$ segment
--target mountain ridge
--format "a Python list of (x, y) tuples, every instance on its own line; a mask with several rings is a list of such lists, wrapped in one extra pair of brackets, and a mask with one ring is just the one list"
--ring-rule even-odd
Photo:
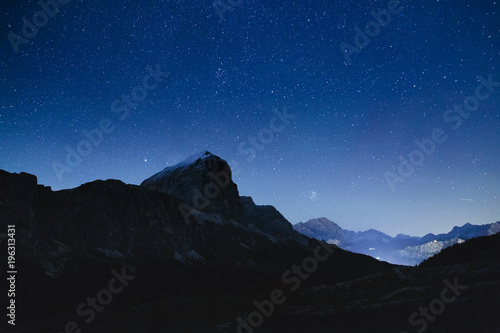
[[(332, 253), (318, 269), (321, 273), (316, 274), (303, 284), (315, 284), (346, 280), (391, 269), (393, 265), (378, 261), (370, 257), (341, 250), (337, 246), (324, 244), (294, 231), (292, 225), (272, 206), (257, 206), (250, 197), (240, 197), (231, 175), (228, 163), (211, 153), (203, 157), (181, 164), (142, 186), (126, 184), (118, 180), (96, 180), (71, 189), (53, 191), (48, 187), (38, 184), (37, 177), (26, 173), (15, 174), (0, 170), (0, 225), (3, 231), (10, 225), (16, 225), (16, 263), (24, 269), (19, 278), (16, 294), (23, 307), (18, 310), (19, 318), (29, 318), (34, 322), (44, 322), (56, 313), (64, 317), (76, 313), (69, 306), (102, 288), (102, 277), (122, 267), (136, 276), (127, 292), (123, 305), (132, 309), (142, 304), (159, 304), (174, 297), (188, 298), (217, 294), (253, 294), (280, 284), (283, 272), (313, 255), (320, 245)], [(205, 187), (217, 185), (217, 179), (221, 180), (219, 195), (210, 195), (209, 202), (204, 206), (196, 207), (191, 197), (196, 190), (206, 194)], [(181, 209), (182, 205), (189, 207), (192, 217), (187, 222)], [(56, 320), (48, 325), (53, 331), (65, 325)], [(2, 251), (0, 258), (7, 261), (6, 251)], [(184, 315), (189, 318), (191, 310), (186, 309)], [(207, 311), (218, 311), (207, 305)], [(66, 286), (76, 286), (68, 290)]]
[(378, 259), (388, 261), (395, 264), (412, 265), (416, 265), (447, 247), (454, 244), (462, 242), (469, 239), (481, 236), (490, 235), (500, 232), (500, 222), (481, 225), (474, 225), (467, 223), (462, 226), (455, 226), (447, 233), (443, 233), (436, 235), (431, 233), (427, 234), (422, 237), (399, 234), (393, 237), (374, 229), (356, 232), (343, 229), (337, 224), (324, 217), (298, 223), (293, 226), (295, 230), (307, 236), (333, 244), (347, 250), (372, 256)]
[[(498, 247), (488, 250), (491, 239), (477, 241), (468, 258), (479, 258), (477, 262), (452, 262), (453, 266), (413, 267), (397, 266), (339, 248), (302, 235), (272, 206), (256, 206), (251, 197), (239, 196), (236, 186), (229, 177), (214, 178), (218, 172), (229, 171), (221, 158), (202, 154), (139, 186), (126, 184), (118, 180), (96, 180), (72, 189), (54, 191), (38, 183), (36, 176), (25, 173), (15, 174), (0, 170), (0, 224), (4, 231), (8, 225), (16, 225), (16, 264), (21, 268), (16, 283), (17, 317), (16, 332), (59, 332), (69, 327), (91, 332), (235, 332), (251, 331), (243, 326), (264, 311), (265, 323), (259, 326), (259, 332), (301, 332), (306, 331), (329, 332), (333, 326), (338, 332), (397, 331), (408, 326), (408, 315), (433, 298), (444, 280), (460, 274), (460, 282), (470, 284), (475, 291), (453, 304), (442, 319), (432, 324), (429, 333), (480, 325), (495, 330), (498, 326), (496, 309), (484, 304), (498, 304), (500, 267)], [(373, 229), (358, 233), (344, 230), (325, 219), (322, 228), (338, 232), (339, 237), (362, 236), (362, 243), (387, 239), (387, 235)], [(125, 290), (113, 295), (112, 302), (102, 295), (120, 273), (128, 279)], [(81, 317), (81, 306), (90, 311), (89, 299), (102, 303), (104, 311), (93, 311), (94, 317)], [(285, 304), (269, 305), (276, 292), (283, 292)], [(201, 194), (208, 198), (208, 204), (197, 206), (192, 196)], [(323, 262), (311, 261), (319, 254), (329, 254)], [(181, 208), (183, 204), (191, 215), (187, 222)], [(204, 189), (219, 186), (219, 196)], [(12, 331), (3, 320), (0, 331)], [(7, 261), (5, 251), (0, 253), (0, 258)], [(401, 241), (411, 236), (398, 236)]]

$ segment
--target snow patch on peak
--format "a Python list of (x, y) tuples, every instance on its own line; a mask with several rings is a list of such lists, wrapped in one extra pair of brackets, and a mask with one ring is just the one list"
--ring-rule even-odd
[(188, 157), (184, 160), (177, 164), (173, 166), (173, 168), (178, 167), (187, 166), (193, 164), (198, 160), (200, 159), (202, 160), (206, 158), (214, 155), (207, 151), (200, 151), (202, 152), (198, 152)]
[(188, 157), (182, 161), (170, 167), (165, 168), (164, 171), (169, 170), (173, 170), (181, 168), (183, 169), (189, 166), (194, 164), (199, 160), (203, 160), (209, 157), (214, 155), (207, 151), (202, 151), (204, 152), (199, 152), (192, 155)]
[[(146, 185), (160, 180), (166, 178), (170, 176), (175, 172), (177, 173), (181, 173), (193, 166), (199, 161), (203, 161), (207, 159), (216, 156), (211, 153), (207, 151), (203, 151), (192, 155), (188, 157), (184, 160), (172, 166), (167, 167), (143, 182), (141, 185)], [(201, 168), (203, 164), (199, 162), (198, 168)]]

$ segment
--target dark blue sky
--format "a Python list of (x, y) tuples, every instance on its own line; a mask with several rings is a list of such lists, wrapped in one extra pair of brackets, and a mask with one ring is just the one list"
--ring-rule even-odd
[[(424, 1), (420, 2), (368, 1), (307, 1), (285, 2), (266, 1), (219, 2), (223, 20), (210, 0), (128, 1), (119, 4), (88, 1), (64, 0), (58, 7), (47, 6), (45, 15), (35, 0), (0, 4), (0, 168), (12, 172), (28, 172), (38, 176), (39, 182), (55, 189), (71, 188), (96, 179), (118, 179), (135, 184), (199, 151), (207, 150), (227, 160), (236, 172), (234, 179), (243, 195), (251, 195), (258, 204), (272, 204), (293, 223), (322, 215), (353, 231), (375, 228), (395, 236), (399, 232), (415, 235), (446, 232), (455, 225), (492, 223), (500, 219), (500, 82), (500, 10), (498, 1)], [(382, 9), (377, 26), (375, 17)]]

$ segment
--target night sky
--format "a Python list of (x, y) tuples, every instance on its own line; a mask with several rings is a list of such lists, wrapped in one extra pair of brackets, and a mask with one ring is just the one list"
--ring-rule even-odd
[(447, 232), (455, 225), (492, 223), (500, 219), (500, 5), (498, 1), (373, 1), (219, 1), (215, 7), (212, 0), (131, 1), (119, 2), (60, 0), (62, 4), (47, 6), (45, 15), (35, 1), (4, 1), (0, 6), (0, 170), (34, 173), (40, 182), (56, 190), (70, 188), (97, 179), (116, 179), (135, 184), (199, 151), (207, 150), (230, 162), (241, 195), (251, 195), (257, 204), (273, 204), (292, 224), (323, 215), (349, 230), (377, 229), (394, 236), (399, 232), (414, 235)]

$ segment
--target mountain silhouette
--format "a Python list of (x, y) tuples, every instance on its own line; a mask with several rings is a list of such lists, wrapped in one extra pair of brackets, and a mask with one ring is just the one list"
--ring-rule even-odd
[[(224, 160), (208, 152), (201, 152), (174, 166), (168, 167), (138, 185), (129, 185), (117, 180), (97, 180), (72, 189), (56, 191), (38, 184), (36, 176), (25, 173), (15, 174), (0, 170), (0, 223), (3, 231), (15, 226), (15, 261), (16, 327), (2, 320), (1, 332), (198, 332), (311, 332), (410, 331), (409, 315), (440, 295), (444, 280), (465, 283), (468, 289), (428, 328), (428, 332), (458, 331), (467, 332), (480, 328), (482, 332), (494, 332), (499, 326), (498, 312), (500, 279), (499, 249), (490, 238), (473, 240), (479, 243), (459, 252), (481, 251), (478, 255), (459, 255), (453, 262), (446, 256), (418, 267), (399, 266), (380, 261), (366, 255), (354, 253), (301, 234), (273, 207), (256, 205), (250, 197), (240, 196), (228, 165)], [(323, 220), (317, 225), (341, 240), (353, 234)], [(365, 243), (382, 241), (389, 236), (370, 229), (359, 236)], [(465, 226), (452, 232), (469, 231), (474, 227)], [(1, 251), (0, 258), (7, 263), (7, 251)], [(408, 236), (397, 236), (399, 241), (408, 241)]]
[[(218, 157), (207, 152), (165, 170), (143, 182), (141, 186), (129, 185), (117, 180), (97, 180), (69, 190), (53, 191), (48, 187), (37, 184), (36, 176), (24, 173), (16, 174), (0, 171), (0, 219), (3, 230), (9, 225), (16, 225), (16, 253), (18, 265), (24, 268), (18, 280), (18, 300), (24, 304), (17, 315), (32, 322), (44, 322), (43, 329), (61, 329), (65, 323), (64, 318), (75, 314), (75, 308), (81, 300), (100, 290), (113, 269), (117, 271), (122, 267), (137, 277), (120, 305), (128, 309), (146, 304), (155, 304), (155, 310), (174, 298), (203, 297), (236, 293), (245, 295), (283, 284), (281, 280), (283, 273), (314, 254), (314, 250), (322, 246), (332, 252), (330, 257), (307, 283), (317, 283), (346, 280), (391, 269), (392, 265), (364, 256), (344, 251), (335, 246), (320, 243), (294, 231), (292, 226), (273, 206), (258, 206), (248, 197), (240, 197), (227, 163)], [(213, 325), (218, 317), (233, 313), (226, 303), (221, 310), (205, 304), (204, 311), (218, 314), (213, 318), (204, 318), (203, 310), (196, 315), (202, 325)], [(193, 315), (186, 306), (179, 318), (158, 317), (162, 328), (171, 328)], [(196, 204), (197, 195), (207, 195), (208, 202)], [(86, 326), (77, 315), (75, 319), (82, 329)], [(112, 320), (104, 314), (102, 320)], [(210, 192), (210, 187), (218, 192)]]

